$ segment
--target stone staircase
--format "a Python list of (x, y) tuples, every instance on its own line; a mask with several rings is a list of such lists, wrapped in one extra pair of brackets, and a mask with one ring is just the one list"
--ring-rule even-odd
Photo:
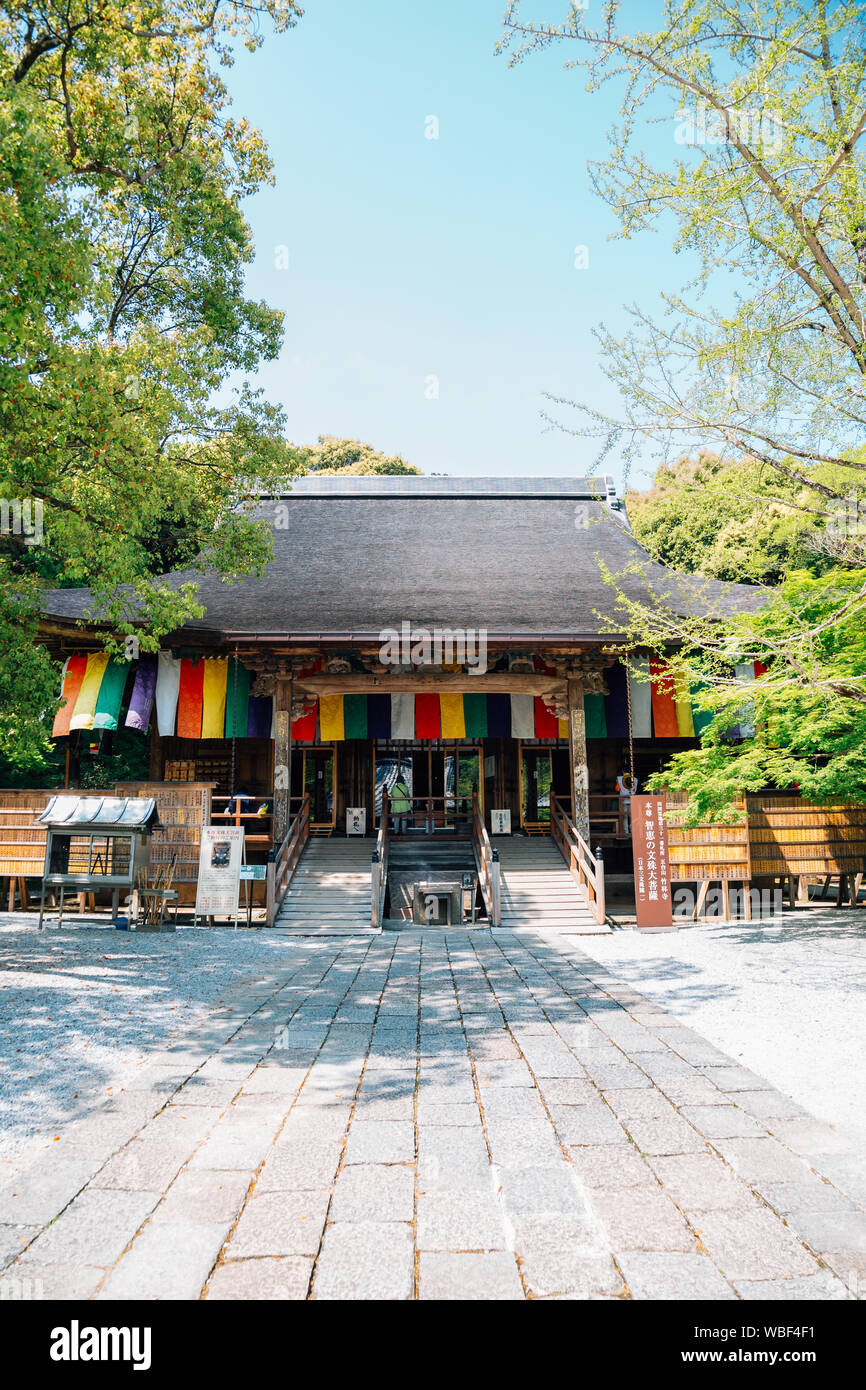
[(598, 924), (578, 885), (551, 839), (546, 836), (529, 837), (517, 836), (513, 838), (498, 836), (491, 842), (499, 853), (501, 869), (501, 930), (528, 930), (563, 934), (607, 934), (611, 930), (606, 923)]
[(360, 837), (311, 839), (305, 849), (276, 919), (274, 930), (293, 935), (356, 935), (372, 932), (370, 916), (371, 900), (371, 862), (376, 840)]
[(471, 839), (452, 840), (442, 836), (427, 835), (417, 837), (395, 838), (391, 840), (389, 854), (389, 920), (411, 923), (414, 883), (421, 881), (452, 882), (459, 883), (464, 872), (477, 870)]

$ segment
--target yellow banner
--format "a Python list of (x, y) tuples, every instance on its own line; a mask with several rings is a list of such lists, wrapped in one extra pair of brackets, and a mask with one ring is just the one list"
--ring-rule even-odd
[(344, 708), (344, 697), (340, 695), (324, 695), (320, 697), (319, 706), (320, 735), (322, 742), (344, 741), (345, 737)]
[(442, 739), (466, 738), (463, 694), (440, 694), (439, 699), (440, 705), (441, 735)]
[(92, 729), (99, 691), (109, 658), (107, 653), (92, 653), (88, 655), (86, 669), (70, 724), (70, 730), (80, 729), (87, 730)]
[(678, 735), (682, 737), (695, 737), (689, 682), (682, 676), (677, 676), (674, 683), (674, 697)]
[(223, 739), (225, 733), (225, 714), (228, 658), (217, 658), (205, 660), (203, 680), (203, 702), (201, 738)]

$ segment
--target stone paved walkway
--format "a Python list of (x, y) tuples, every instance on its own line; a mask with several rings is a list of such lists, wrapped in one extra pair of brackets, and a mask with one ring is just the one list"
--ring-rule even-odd
[(837, 1299), (858, 1296), (866, 1285), (866, 1160), (757, 1075), (749, 1073), (566, 940), (429, 932), (286, 943), (269, 975), (225, 991), (233, 1013), (174, 1041), (131, 1076), (114, 1099), (62, 1130), (58, 1141), (0, 1187), (0, 1260), (8, 1262), (3, 1278), (47, 1297), (111, 1299), (476, 1299), (569, 1298)]

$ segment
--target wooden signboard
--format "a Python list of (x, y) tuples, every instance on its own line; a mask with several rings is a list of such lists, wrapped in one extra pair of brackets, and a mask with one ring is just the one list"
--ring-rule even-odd
[(631, 810), (637, 927), (658, 930), (673, 929), (673, 922), (667, 828), (664, 821), (665, 795), (632, 795)]

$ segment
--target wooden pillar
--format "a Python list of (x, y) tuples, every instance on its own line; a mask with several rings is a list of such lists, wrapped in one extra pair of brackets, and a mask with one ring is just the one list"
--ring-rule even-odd
[(150, 738), (149, 757), (149, 773), (151, 781), (162, 781), (164, 776), (163, 759), (163, 741), (158, 731), (156, 712), (154, 711), (152, 718)]
[(582, 680), (570, 678), (567, 683), (568, 697), (569, 746), (571, 775), (572, 816), (576, 829), (588, 845), (590, 836), (588, 791), (589, 780), (584, 702), (584, 685)]
[(292, 742), (291, 737), (293, 685), (292, 677), (279, 677), (276, 682), (275, 701), (275, 739), (274, 760), (273, 837), (275, 849), (281, 844), (288, 830), (290, 813)]

